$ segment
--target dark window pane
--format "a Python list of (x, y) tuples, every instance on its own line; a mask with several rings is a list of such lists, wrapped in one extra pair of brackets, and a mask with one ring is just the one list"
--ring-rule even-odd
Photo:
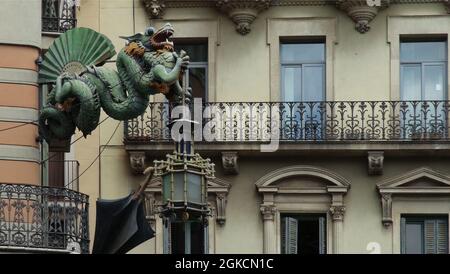
[(202, 98), (205, 102), (206, 100), (206, 94), (207, 86), (206, 88), (207, 83), (206, 78), (207, 77), (206, 73), (206, 67), (193, 67), (189, 68), (189, 86), (191, 87), (192, 91), (192, 96), (195, 98)]
[[(326, 253), (326, 214), (282, 214), (281, 219), (282, 222), (286, 222), (286, 220), (295, 220), (288, 223), (297, 225), (297, 229), (290, 228), (286, 230), (286, 224), (282, 224), (282, 228), (284, 228), (285, 232), (281, 234), (281, 241), (286, 241), (281, 244), (282, 248), (282, 253), (295, 254), (319, 254)], [(288, 235), (289, 231), (296, 231), (297, 235)], [(291, 251), (292, 245), (293, 245), (297, 248), (297, 252)]]
[(205, 237), (204, 238), (204, 233), (206, 233), (203, 225), (199, 222), (192, 222), (191, 225), (191, 254), (205, 254), (204, 249), (205, 245), (204, 241)]
[(190, 58), (191, 63), (192, 62), (207, 62), (208, 60), (208, 47), (207, 42), (191, 43), (186, 43), (182, 41), (174, 41), (175, 49), (176, 52), (180, 52), (182, 50), (186, 51)]
[(170, 224), (171, 230), (171, 248), (172, 254), (185, 254), (185, 230), (184, 223), (174, 222)]
[(204, 254), (204, 249), (205, 245), (204, 238), (205, 240), (204, 233), (206, 233), (205, 229), (200, 222), (191, 222), (187, 223), (179, 222), (171, 222), (171, 246), (172, 254), (186, 254), (186, 250), (190, 250), (190, 254)]
[(65, 177), (64, 156), (64, 152), (49, 152), (49, 157), (48, 166), (48, 182), (49, 186), (54, 187), (64, 187), (65, 181)]

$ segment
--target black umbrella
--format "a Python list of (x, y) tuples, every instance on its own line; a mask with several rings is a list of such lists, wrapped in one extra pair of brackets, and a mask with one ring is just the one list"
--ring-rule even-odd
[(96, 201), (97, 209), (95, 236), (92, 254), (124, 254), (140, 244), (154, 237), (155, 233), (149, 224), (145, 217), (142, 195), (153, 174), (153, 168), (148, 168), (144, 173), (150, 173), (147, 179), (137, 192), (120, 199), (114, 200), (104, 200), (100, 199)]

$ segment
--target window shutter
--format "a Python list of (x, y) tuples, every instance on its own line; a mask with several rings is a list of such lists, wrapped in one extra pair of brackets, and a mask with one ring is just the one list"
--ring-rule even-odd
[(288, 217), (284, 217), (286, 218), (282, 218), (281, 231), (282, 253), (285, 254), (297, 254), (298, 242), (297, 233), (298, 235), (298, 221), (294, 218)]
[(319, 217), (319, 254), (326, 254), (326, 218), (324, 217)]
[(401, 238), (401, 252), (402, 254), (406, 254), (406, 220), (403, 216), (401, 219), (401, 234), (400, 232)]
[(424, 247), (425, 249), (425, 254), (436, 254), (437, 252), (436, 239), (436, 220), (425, 220), (424, 224), (425, 236), (424, 234), (425, 243)]
[(209, 226), (205, 226), (203, 227), (204, 241), (204, 254), (209, 254)]
[(168, 222), (164, 225), (163, 223), (163, 250), (164, 254), (171, 254), (171, 225), (169, 221), (166, 221)]
[(448, 254), (448, 224), (447, 220), (440, 219), (442, 220), (436, 220), (436, 241), (437, 253), (440, 254)]

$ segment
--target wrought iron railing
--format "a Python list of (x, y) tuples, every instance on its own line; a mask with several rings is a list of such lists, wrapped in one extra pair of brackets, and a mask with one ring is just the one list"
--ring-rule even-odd
[[(335, 101), (331, 102), (236, 102), (206, 103), (199, 107), (194, 107), (194, 115), (203, 112), (205, 116), (195, 119), (203, 124), (203, 131), (196, 141), (239, 142), (267, 141), (275, 139), (288, 142), (297, 142), (312, 141), (316, 142), (349, 141), (433, 141), (449, 140), (449, 123), (450, 101)], [(146, 112), (142, 115), (125, 123), (125, 143), (139, 143), (172, 141), (169, 125), (169, 117), (172, 107), (167, 103), (150, 103)]]
[(76, 0), (42, 0), (42, 32), (49, 32), (62, 33), (68, 30), (75, 28), (77, 23), (76, 16)]
[(88, 196), (78, 192), (63, 188), (45, 187), (29, 185), (0, 183), (0, 246), (13, 247), (39, 248), (52, 249), (67, 249), (69, 245), (79, 245), (81, 253), (89, 253)]
[(79, 189), (79, 162), (75, 160), (66, 160), (62, 161), (48, 160), (48, 185), (51, 186), (64, 187), (71, 190), (78, 191)]

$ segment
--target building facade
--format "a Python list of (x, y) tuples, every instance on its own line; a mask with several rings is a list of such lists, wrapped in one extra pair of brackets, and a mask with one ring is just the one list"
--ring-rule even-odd
[[(207, 184), (212, 212), (207, 228), (166, 226), (155, 210), (161, 201), (161, 183), (156, 177), (147, 189), (147, 217), (156, 233), (156, 237), (136, 248), (133, 253), (330, 253), (448, 253), (450, 200), (448, 69), (450, 18), (448, 1), (319, 1), (245, 1), (81, 0), (77, 16), (78, 26), (91, 28), (108, 36), (119, 50), (125, 44), (119, 35), (131, 35), (151, 26), (158, 28), (169, 22), (175, 27), (174, 39), (177, 49), (185, 49), (192, 58), (188, 77), (195, 98), (203, 98), (203, 105), (193, 111), (205, 125), (202, 136), (195, 143), (196, 151), (216, 163), (216, 178)], [(168, 124), (170, 107), (161, 95), (153, 97), (146, 113), (136, 119), (123, 123), (123, 131), (115, 131), (118, 121), (106, 120), (93, 134), (71, 146), (71, 154), (85, 171), (79, 181), (79, 190), (89, 195), (92, 213), (96, 198), (113, 199), (127, 195), (144, 180), (143, 169), (173, 150)], [(95, 214), (90, 214), (89, 230), (93, 239)], [(99, 153), (98, 161), (89, 167)]]
[(50, 42), (62, 32), (75, 26), (75, 18), (71, 12), (75, 10), (75, 6), (68, 1), (18, 0), (20, 1), (3, 1), (0, 13), (2, 23), (0, 29), (0, 124), (0, 253), (89, 253), (88, 210), (88, 196), (78, 192), (76, 172), (79, 164), (74, 160), (69, 161), (49, 153), (47, 145), (39, 138), (38, 125), (39, 110), (44, 101), (43, 88), (38, 85), (38, 73), (41, 56)]
[[(216, 163), (216, 179), (209, 183), (210, 202), (214, 210), (203, 242), (208, 253), (355, 253), (448, 252), (448, 177), (446, 101), (448, 96), (447, 41), (450, 20), (445, 1), (414, 1), (381, 1), (381, 6), (368, 7), (364, 1), (192, 1), (90, 1), (81, 2), (79, 25), (93, 28), (110, 37), (119, 49), (124, 42), (117, 37), (142, 31), (149, 25), (158, 27), (169, 21), (175, 28), (175, 42), (178, 48), (185, 48), (191, 56), (192, 65), (189, 77), (194, 96), (203, 98), (212, 109), (217, 140), (196, 142), (196, 150)], [(96, 194), (103, 198), (123, 197), (144, 179), (139, 173), (154, 160), (163, 158), (173, 147), (166, 125), (169, 113), (163, 98), (156, 96), (145, 115), (124, 124), (124, 135), (114, 134), (111, 142), (107, 143), (117, 121), (108, 121), (87, 142), (103, 150), (97, 168), (81, 180), (80, 185), (97, 185)], [(161, 183), (156, 180), (148, 189), (148, 216), (157, 236), (134, 251), (141, 253), (164, 253), (179, 248), (173, 242), (184, 238), (169, 232), (153, 209), (160, 202)], [(282, 140), (275, 152), (261, 152), (261, 144), (268, 144), (273, 133)], [(85, 158), (80, 144), (75, 147), (76, 155)], [(97, 149), (89, 152), (88, 163), (98, 153)]]

